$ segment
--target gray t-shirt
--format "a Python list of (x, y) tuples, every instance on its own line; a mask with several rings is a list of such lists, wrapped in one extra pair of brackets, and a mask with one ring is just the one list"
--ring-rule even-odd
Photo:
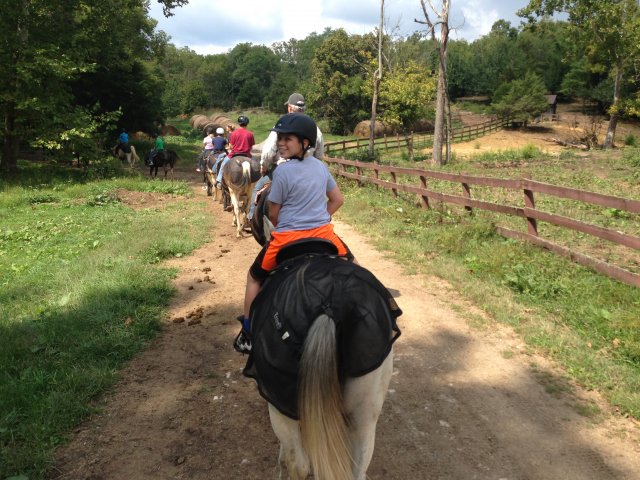
[(331, 191), (336, 187), (336, 183), (326, 165), (315, 157), (311, 156), (301, 161), (294, 159), (282, 164), (274, 171), (272, 184), (268, 199), (272, 202), (282, 206), (278, 217), (278, 224), (274, 230), (278, 232), (313, 229), (330, 223), (331, 218), (327, 210), (327, 193)]

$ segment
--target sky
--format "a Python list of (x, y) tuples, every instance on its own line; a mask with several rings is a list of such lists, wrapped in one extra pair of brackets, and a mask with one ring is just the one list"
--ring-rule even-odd
[[(274, 42), (305, 38), (312, 32), (321, 33), (327, 26), (333, 29), (344, 28), (349, 34), (364, 34), (372, 31), (379, 25), (380, 0), (235, 0), (231, 2), (223, 2), (216, 0), (190, 0), (188, 5), (174, 10), (174, 15), (166, 19), (162, 14), (162, 8), (155, 0), (151, 0), (150, 15), (158, 21), (157, 29), (165, 31), (171, 38), (170, 42), (179, 47), (187, 47), (200, 54), (226, 53), (239, 43), (270, 46)], [(452, 0), (450, 18), (451, 38), (472, 41), (489, 32), (492, 25), (498, 19), (509, 20), (513, 26), (518, 26), (521, 20), (516, 14), (517, 10), (527, 5), (529, 0)], [(385, 29), (389, 32), (391, 26), (397, 26), (399, 34), (407, 34), (417, 31), (426, 31), (426, 26), (415, 22), (415, 19), (425, 21), (419, 0), (385, 0)], [(429, 11), (432, 22), (436, 17)]]

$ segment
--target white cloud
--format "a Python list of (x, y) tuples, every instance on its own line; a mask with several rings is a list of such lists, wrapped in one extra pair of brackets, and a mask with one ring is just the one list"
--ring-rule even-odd
[[(362, 34), (373, 31), (379, 23), (380, 0), (236, 0), (232, 3), (223, 4), (209, 0), (190, 0), (186, 6), (175, 9), (173, 17), (163, 18), (161, 6), (156, 1), (151, 0), (150, 15), (158, 20), (158, 28), (170, 35), (172, 43), (179, 47), (186, 46), (201, 54), (220, 53), (226, 52), (239, 43), (247, 42), (269, 46), (274, 42), (292, 39), (303, 39), (313, 32), (320, 33), (327, 27), (334, 29), (341, 28), (352, 34)], [(510, 20), (515, 24), (515, 11), (527, 4), (528, 0), (454, 0), (450, 20), (452, 27), (460, 27), (454, 34), (454, 38), (464, 38), (472, 40), (489, 32), (493, 23), (501, 17)], [(417, 23), (413, 19), (424, 20), (419, 0), (385, 0), (385, 21), (392, 26), (398, 25), (400, 34), (408, 34), (418, 30), (425, 31), (425, 26)]]

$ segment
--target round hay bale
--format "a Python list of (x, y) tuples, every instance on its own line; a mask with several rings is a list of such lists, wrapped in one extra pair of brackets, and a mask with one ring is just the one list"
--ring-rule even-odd
[(227, 117), (225, 115), (221, 114), (213, 114), (209, 117), (212, 122), (221, 123), (222, 120), (227, 119)]
[(190, 126), (193, 128), (199, 128), (195, 126), (195, 125), (204, 119), (206, 119), (206, 116), (198, 114), (199, 115), (194, 115), (190, 120)]
[(203, 129), (205, 125), (211, 122), (206, 116), (202, 116), (201, 118), (197, 119), (197, 120), (194, 124), (194, 128), (197, 129)]
[(160, 132), (161, 136), (179, 136), (180, 132), (175, 126), (171, 125), (167, 125), (163, 126)]
[(415, 122), (413, 126), (413, 131), (416, 132), (426, 133), (433, 132), (434, 130), (434, 125), (432, 121), (424, 119), (420, 119)]
[[(354, 130), (354, 136), (361, 138), (369, 138), (370, 132), (370, 120), (364, 120), (357, 124)], [(374, 137), (378, 138), (383, 136), (386, 134), (388, 135), (393, 134), (393, 129), (389, 126), (380, 121), (376, 121), (375, 126)]]
[(130, 139), (133, 140), (143, 140), (147, 141), (151, 140), (151, 137), (147, 134), (146, 133), (141, 131), (136, 131), (138, 132), (131, 132), (130, 135)]

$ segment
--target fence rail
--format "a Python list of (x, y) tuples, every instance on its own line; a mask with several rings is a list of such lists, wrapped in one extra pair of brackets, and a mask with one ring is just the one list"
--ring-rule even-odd
[[(433, 133), (419, 134), (413, 132), (409, 135), (405, 136), (398, 135), (392, 136), (385, 136), (374, 139), (374, 149), (387, 151), (391, 149), (410, 148), (408, 147), (418, 148), (425, 147), (432, 144), (433, 140)], [(506, 119), (495, 119), (478, 124), (457, 129), (453, 129), (452, 134), (452, 142), (472, 140), (488, 134), (508, 126), (510, 121)], [(325, 154), (330, 154), (335, 155), (352, 150), (357, 150), (368, 148), (370, 139), (356, 138), (330, 142), (326, 142), (324, 145)]]
[[(497, 227), (497, 233), (506, 237), (530, 242), (566, 257), (579, 264), (593, 269), (610, 277), (640, 288), (640, 275), (603, 261), (588, 256), (540, 237), (538, 230), (538, 220), (566, 229), (590, 235), (635, 250), (640, 250), (640, 237), (585, 222), (536, 208), (535, 199), (536, 193), (636, 214), (640, 214), (640, 201), (607, 195), (539, 182), (528, 178), (516, 179), (502, 179), (375, 164), (336, 158), (325, 157), (325, 161), (332, 167), (336, 175), (358, 182), (359, 184), (368, 183), (390, 190), (397, 196), (399, 191), (417, 195), (423, 208), (430, 208), (433, 201), (454, 204), (464, 208), (471, 214), (474, 208), (522, 218), (526, 221), (527, 233), (516, 231), (503, 227)], [(478, 186), (522, 192), (523, 206), (506, 205), (471, 198), (471, 186)], [(427, 187), (428, 178), (460, 184), (461, 194), (444, 193), (431, 190)], [(398, 175), (413, 177), (419, 184), (415, 185), (398, 182)], [(380, 179), (381, 172), (387, 174), (392, 180)]]

